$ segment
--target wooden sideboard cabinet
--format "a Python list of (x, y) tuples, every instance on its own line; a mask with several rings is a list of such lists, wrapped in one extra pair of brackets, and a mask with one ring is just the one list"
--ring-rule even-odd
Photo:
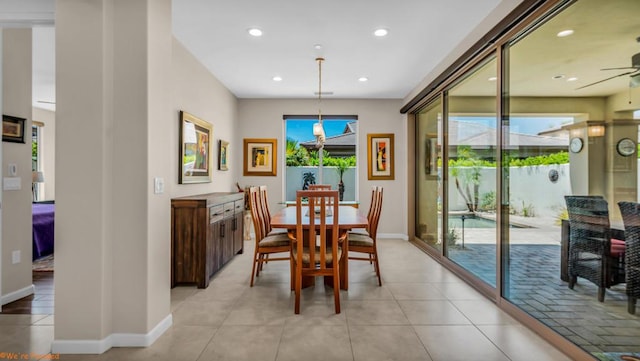
[(171, 199), (171, 236), (171, 288), (180, 283), (195, 283), (199, 289), (208, 287), (210, 277), (237, 254), (243, 252), (243, 231), (244, 193), (211, 193)]

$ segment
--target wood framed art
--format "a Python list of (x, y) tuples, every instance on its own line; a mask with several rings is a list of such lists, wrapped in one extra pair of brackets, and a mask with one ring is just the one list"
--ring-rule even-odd
[(7, 115), (3, 115), (3, 126), (2, 141), (4, 142), (25, 143), (24, 137), (25, 127), (25, 123), (26, 119)]
[(367, 142), (368, 180), (394, 180), (394, 134), (390, 133), (380, 133), (376, 134), (367, 134)]
[(262, 139), (250, 138), (248, 139), (244, 139), (244, 157), (243, 176), (277, 176), (277, 139)]
[(228, 152), (229, 142), (222, 140), (219, 141), (218, 156), (218, 170), (227, 171), (228, 169)]
[(211, 139), (213, 138), (213, 126), (207, 122), (192, 115), (184, 111), (180, 111), (180, 116), (179, 137), (180, 141), (179, 160), (179, 184), (192, 183), (206, 183), (212, 181), (212, 172), (213, 168)]

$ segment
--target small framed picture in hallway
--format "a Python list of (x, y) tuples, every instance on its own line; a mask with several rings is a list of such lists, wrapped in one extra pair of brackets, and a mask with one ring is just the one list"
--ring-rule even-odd
[(26, 119), (7, 115), (3, 115), (3, 126), (2, 141), (4, 142), (25, 143), (24, 136), (24, 131), (25, 123)]

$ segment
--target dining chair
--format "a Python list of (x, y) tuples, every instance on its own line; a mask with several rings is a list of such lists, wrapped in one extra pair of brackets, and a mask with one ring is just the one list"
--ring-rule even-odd
[(264, 219), (264, 223), (266, 235), (269, 235), (277, 233), (286, 233), (286, 229), (273, 229), (271, 225), (271, 213), (269, 208), (267, 192), (267, 187), (268, 186), (264, 185), (259, 186), (259, 190), (262, 214)]
[(626, 285), (626, 292), (628, 299), (628, 312), (635, 315), (636, 302), (640, 295), (640, 204), (633, 202), (618, 202), (623, 220), (625, 236), (625, 263)]
[[(296, 194), (296, 231), (291, 250), (294, 269), (295, 314), (299, 314), (302, 283), (302, 278), (312, 276), (331, 276), (333, 281), (335, 312), (340, 314), (340, 285), (339, 264), (343, 255), (342, 248), (339, 243), (338, 200), (338, 190), (298, 190)], [(304, 219), (308, 219), (308, 227), (302, 223)], [(331, 208), (331, 216), (327, 210)], [(333, 204), (330, 208), (327, 204)]]
[(609, 219), (608, 203), (602, 196), (565, 196), (569, 220), (569, 255), (568, 264), (569, 288), (573, 289), (579, 277), (584, 278), (594, 283), (598, 288), (598, 300), (603, 303), (605, 295), (605, 290), (616, 284), (625, 282), (624, 267), (624, 240), (612, 240)]
[(355, 256), (349, 256), (348, 260), (361, 260), (368, 261), (373, 264), (378, 280), (379, 287), (381, 284), (381, 278), (378, 253), (376, 241), (377, 237), (377, 230), (382, 207), (383, 191), (383, 187), (373, 187), (371, 201), (367, 217), (368, 223), (365, 233), (357, 231), (348, 232), (348, 248), (349, 252), (364, 253), (368, 255), (367, 258)]
[(267, 234), (267, 228), (265, 224), (266, 220), (264, 218), (259, 187), (249, 187), (249, 197), (250, 209), (254, 225), (255, 235), (255, 246), (250, 285), (252, 287), (254, 283), (254, 277), (258, 277), (262, 268), (262, 264), (267, 261), (266, 255), (278, 253), (286, 253), (286, 257), (268, 258), (269, 261), (289, 260), (291, 267), (290, 247), (291, 243), (287, 233)]
[(311, 184), (308, 186), (308, 190), (331, 190), (331, 185), (325, 184)]

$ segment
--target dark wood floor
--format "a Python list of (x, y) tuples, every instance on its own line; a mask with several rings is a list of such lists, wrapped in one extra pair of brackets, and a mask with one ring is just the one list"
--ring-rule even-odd
[(33, 282), (35, 289), (34, 294), (2, 306), (2, 310), (1, 314), (44, 314), (51, 315), (54, 311), (54, 272), (33, 272)]

